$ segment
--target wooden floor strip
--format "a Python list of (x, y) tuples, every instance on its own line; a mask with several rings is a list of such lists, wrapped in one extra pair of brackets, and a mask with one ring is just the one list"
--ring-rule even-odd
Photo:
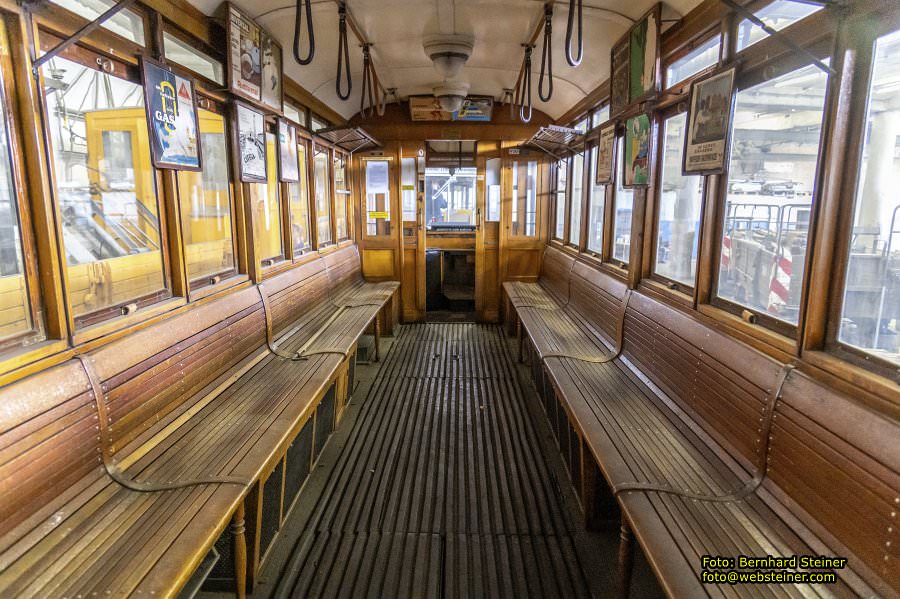
[(380, 371), (292, 555), (276, 595), (299, 597), (528, 597), (586, 597), (590, 595), (573, 536), (575, 515), (566, 511), (526, 404), (538, 399), (521, 385), (501, 327), (471, 324), (433, 323), (403, 327)]

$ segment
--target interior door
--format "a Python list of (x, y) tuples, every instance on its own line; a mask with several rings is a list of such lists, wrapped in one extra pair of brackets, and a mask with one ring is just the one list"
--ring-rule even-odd
[(500, 226), (501, 202), (501, 160), (498, 149), (482, 152), (480, 146), (477, 161), (477, 168), (476, 259), (475, 303), (476, 319), (480, 322), (495, 322), (499, 321), (500, 301)]
[(418, 143), (410, 143), (401, 145), (400, 187), (402, 215), (401, 280), (401, 309), (403, 322), (415, 322), (425, 320), (425, 244), (423, 187), (424, 183), (424, 161), (421, 157), (424, 151)]
[(398, 217), (400, 206), (396, 172), (396, 159), (386, 151), (377, 155), (360, 156), (360, 186), (361, 190), (360, 231), (359, 235), (363, 274), (367, 279), (372, 281), (399, 280), (401, 263), (399, 248), (400, 244), (400, 227), (396, 226), (400, 221)]
[(539, 155), (524, 149), (510, 148), (504, 151), (500, 243), (500, 280), (536, 281), (539, 274), (544, 245), (547, 241), (549, 200), (549, 164)]

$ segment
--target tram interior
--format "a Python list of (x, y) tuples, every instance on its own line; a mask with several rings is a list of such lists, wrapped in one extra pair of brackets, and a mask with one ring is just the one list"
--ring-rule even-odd
[(489, 598), (900, 597), (900, 2), (894, 0), (463, 0), (0, 0), (0, 598)]

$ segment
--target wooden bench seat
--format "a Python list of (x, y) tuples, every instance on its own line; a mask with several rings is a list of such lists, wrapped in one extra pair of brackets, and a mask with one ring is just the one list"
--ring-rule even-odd
[[(0, 389), (4, 409), (0, 423), (0, 479), (4, 481), (0, 506), (0, 590), (3, 596), (170, 596), (178, 592), (232, 520), (237, 562), (244, 560), (244, 505), (249, 494), (259, 495), (260, 478), (282, 460), (301, 430), (317, 414), (317, 407), (354, 350), (357, 340), (375, 320), (390, 326), (397, 283), (363, 283), (359, 274), (359, 258), (354, 247), (311, 262), (265, 282), (262, 291), (250, 286), (107, 345), (78, 360), (72, 360)], [(109, 476), (101, 458), (101, 440), (93, 384), (99, 384), (108, 416), (110, 451), (123, 479), (141, 484), (227, 478), (229, 482), (198, 484), (170, 490), (143, 492), (126, 488)], [(287, 360), (270, 352), (266, 342), (267, 320), (276, 336), (279, 353), (306, 352), (302, 360)], [(244, 579), (243, 564), (234, 564), (239, 589)], [(268, 298), (268, 320), (261, 294)]]
[[(514, 309), (539, 387), (548, 389), (564, 409), (621, 508), (623, 520), (620, 565), (625, 592), (630, 568), (630, 535), (633, 530), (668, 596), (896, 596), (900, 587), (897, 548), (889, 540), (900, 496), (900, 425), (856, 405), (852, 401), (665, 304), (636, 292), (627, 297), (624, 285), (550, 247), (539, 283), (504, 284), (508, 309)], [(849, 557), (849, 567), (838, 571), (837, 585), (710, 585), (700, 582), (701, 556), (818, 554)], [(866, 434), (875, 434), (878, 444), (866, 439)], [(588, 358), (613, 357), (602, 363)], [(627, 310), (616, 313), (627, 298)], [(582, 476), (586, 486), (592, 477)]]

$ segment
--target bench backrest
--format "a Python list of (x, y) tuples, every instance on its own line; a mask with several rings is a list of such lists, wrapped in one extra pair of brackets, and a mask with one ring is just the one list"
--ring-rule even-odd
[(572, 256), (552, 246), (546, 246), (542, 261), (539, 282), (543, 287), (561, 302), (565, 302), (569, 293), (569, 279), (575, 260)]

